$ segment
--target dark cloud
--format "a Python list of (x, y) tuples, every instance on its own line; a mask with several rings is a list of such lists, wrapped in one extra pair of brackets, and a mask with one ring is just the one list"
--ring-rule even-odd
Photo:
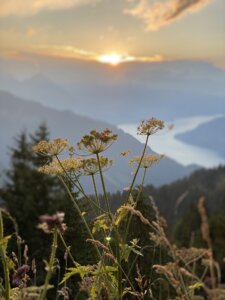
[[(162, 2), (158, 2), (154, 4), (150, 4), (150, 2), (146, 0), (141, 0), (131, 8), (125, 11), (127, 13), (144, 20), (147, 29), (152, 31), (156, 30), (162, 26), (164, 26), (178, 19), (184, 15), (188, 13), (193, 12), (200, 9), (207, 4), (210, 0), (169, 0), (163, 3)], [(134, 1), (128, 1), (132, 3)]]

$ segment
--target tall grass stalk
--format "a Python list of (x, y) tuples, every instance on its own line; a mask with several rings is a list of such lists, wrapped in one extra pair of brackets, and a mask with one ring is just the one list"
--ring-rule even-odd
[[(69, 196), (75, 208), (83, 222), (86, 229), (90, 238), (90, 239), (94, 240), (94, 237), (88, 224), (83, 214), (75, 200), (70, 190), (62, 177), (63, 176), (58, 176), (63, 185)], [(102, 257), (100, 252), (95, 243), (94, 246), (99, 259), (103, 258)]]
[(47, 274), (45, 280), (43, 291), (41, 292), (40, 299), (38, 300), (46, 300), (46, 297), (49, 285), (49, 282), (52, 276), (54, 268), (54, 264), (56, 255), (57, 245), (57, 237), (58, 235), (57, 230), (55, 227), (53, 234), (53, 239), (51, 249), (50, 259), (48, 264), (47, 267)]
[(1, 208), (0, 210), (0, 254), (3, 267), (4, 280), (5, 292), (4, 290), (5, 298), (6, 300), (10, 300), (10, 288), (11, 290), (10, 284), (9, 271), (8, 264), (8, 260), (6, 252), (7, 245), (7, 241), (4, 241), (4, 227), (2, 213)]

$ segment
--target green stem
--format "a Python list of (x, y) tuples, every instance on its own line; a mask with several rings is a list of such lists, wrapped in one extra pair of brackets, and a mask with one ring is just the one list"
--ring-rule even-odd
[[(141, 185), (140, 185), (138, 193), (135, 204), (135, 207), (137, 207), (138, 201), (139, 203), (140, 196), (143, 190), (144, 183), (147, 170), (147, 168), (144, 168), (144, 173), (142, 179)], [(126, 228), (124, 241), (125, 239), (125, 242), (129, 233), (130, 224), (133, 216), (134, 215), (130, 214), (128, 222)]]
[[(99, 209), (99, 208), (93, 200), (92, 202), (92, 200), (85, 192), (77, 176), (75, 174), (76, 178), (76, 182), (70, 177), (68, 173), (65, 169), (60, 160), (58, 157), (57, 155), (56, 158), (62, 169), (66, 175), (67, 178), (77, 189), (85, 198), (89, 203), (92, 209), (92, 205)], [(106, 212), (100, 207), (100, 210), (104, 213)]]
[(131, 185), (129, 188), (128, 194), (126, 198), (125, 203), (127, 203), (129, 199), (132, 192), (133, 187), (135, 183), (139, 170), (141, 166), (142, 161), (144, 157), (147, 147), (149, 138), (149, 135), (147, 135), (145, 143), (141, 157), (141, 158), (139, 162), (138, 166), (135, 172)]
[[(0, 256), (2, 261), (3, 269), (4, 278), (5, 290), (5, 299), (8, 300), (10, 299), (10, 285), (9, 272), (7, 260), (6, 249), (6, 245), (5, 247), (3, 243), (1, 246), (0, 244)], [(0, 240), (3, 241), (4, 237), (4, 228), (2, 214), (2, 213), (0, 209)]]
[(58, 234), (62, 242), (62, 243), (66, 250), (71, 260), (76, 267), (77, 265), (77, 264), (73, 257), (73, 255), (72, 255), (70, 250), (65, 241), (65, 240), (59, 230), (58, 233)]
[(93, 174), (91, 175), (94, 188), (95, 193), (96, 201), (99, 207), (99, 213), (101, 213), (101, 209), (100, 211), (101, 207), (100, 202), (97, 190), (97, 188), (94, 176)]
[[(61, 176), (59, 176), (59, 178), (67, 192), (74, 206), (83, 222), (85, 226), (90, 238), (94, 240), (94, 238), (90, 229), (81, 211), (72, 194), (65, 182)], [(98, 248), (95, 244), (93, 244), (96, 250), (97, 254), (99, 258), (100, 260), (101, 258), (101, 254)]]
[(107, 210), (110, 220), (112, 220), (111, 212), (110, 209), (109, 202), (105, 186), (105, 184), (103, 175), (100, 161), (99, 153), (96, 153), (96, 155), (98, 163), (100, 176), (103, 190), (105, 202)]
[[(104, 179), (101, 166), (99, 154), (97, 153), (96, 153), (99, 169), (100, 176), (103, 190), (105, 202), (110, 220), (112, 221), (112, 216), (111, 214), (109, 202), (106, 190), (105, 185)], [(122, 285), (122, 273), (121, 268), (118, 268), (117, 276), (118, 288), (118, 300), (122, 300), (122, 290), (123, 292)], [(120, 241), (119, 233), (118, 232), (116, 227), (115, 229), (117, 238), (116, 249), (116, 255), (119, 267), (121, 262), (119, 245)]]
[(44, 288), (40, 296), (40, 300), (46, 300), (46, 296), (50, 279), (51, 279), (54, 267), (55, 258), (56, 254), (57, 244), (57, 230), (55, 227), (53, 234), (53, 240), (51, 249), (50, 260), (48, 266), (47, 274), (45, 279)]
[(121, 266), (121, 262), (120, 251), (119, 243), (117, 240), (116, 249), (116, 256), (118, 264), (117, 278), (118, 286), (118, 300), (122, 300), (123, 287), (122, 286), (122, 271), (120, 267)]

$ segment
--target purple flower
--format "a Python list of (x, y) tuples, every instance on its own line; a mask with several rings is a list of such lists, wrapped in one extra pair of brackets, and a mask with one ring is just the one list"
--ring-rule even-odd
[(42, 229), (45, 233), (52, 233), (55, 228), (56, 228), (59, 230), (61, 234), (65, 234), (64, 233), (66, 229), (67, 228), (65, 223), (63, 223), (65, 214), (62, 212), (57, 212), (56, 214), (52, 215), (43, 215), (39, 217), (40, 223), (38, 226), (38, 228)]
[(16, 286), (20, 286), (24, 278), (25, 278), (26, 274), (30, 269), (31, 268), (27, 265), (25, 264), (23, 265), (17, 269), (18, 270), (14, 273), (13, 278), (13, 285)]

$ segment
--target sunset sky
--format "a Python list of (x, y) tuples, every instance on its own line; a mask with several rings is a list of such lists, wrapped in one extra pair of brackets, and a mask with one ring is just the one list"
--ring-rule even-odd
[(225, 68), (225, 0), (219, 0), (15, 0), (0, 0), (0, 54), (4, 56), (14, 53), (30, 53), (84, 59), (116, 64), (125, 61), (154, 61), (184, 59), (199, 59), (208, 61)]

